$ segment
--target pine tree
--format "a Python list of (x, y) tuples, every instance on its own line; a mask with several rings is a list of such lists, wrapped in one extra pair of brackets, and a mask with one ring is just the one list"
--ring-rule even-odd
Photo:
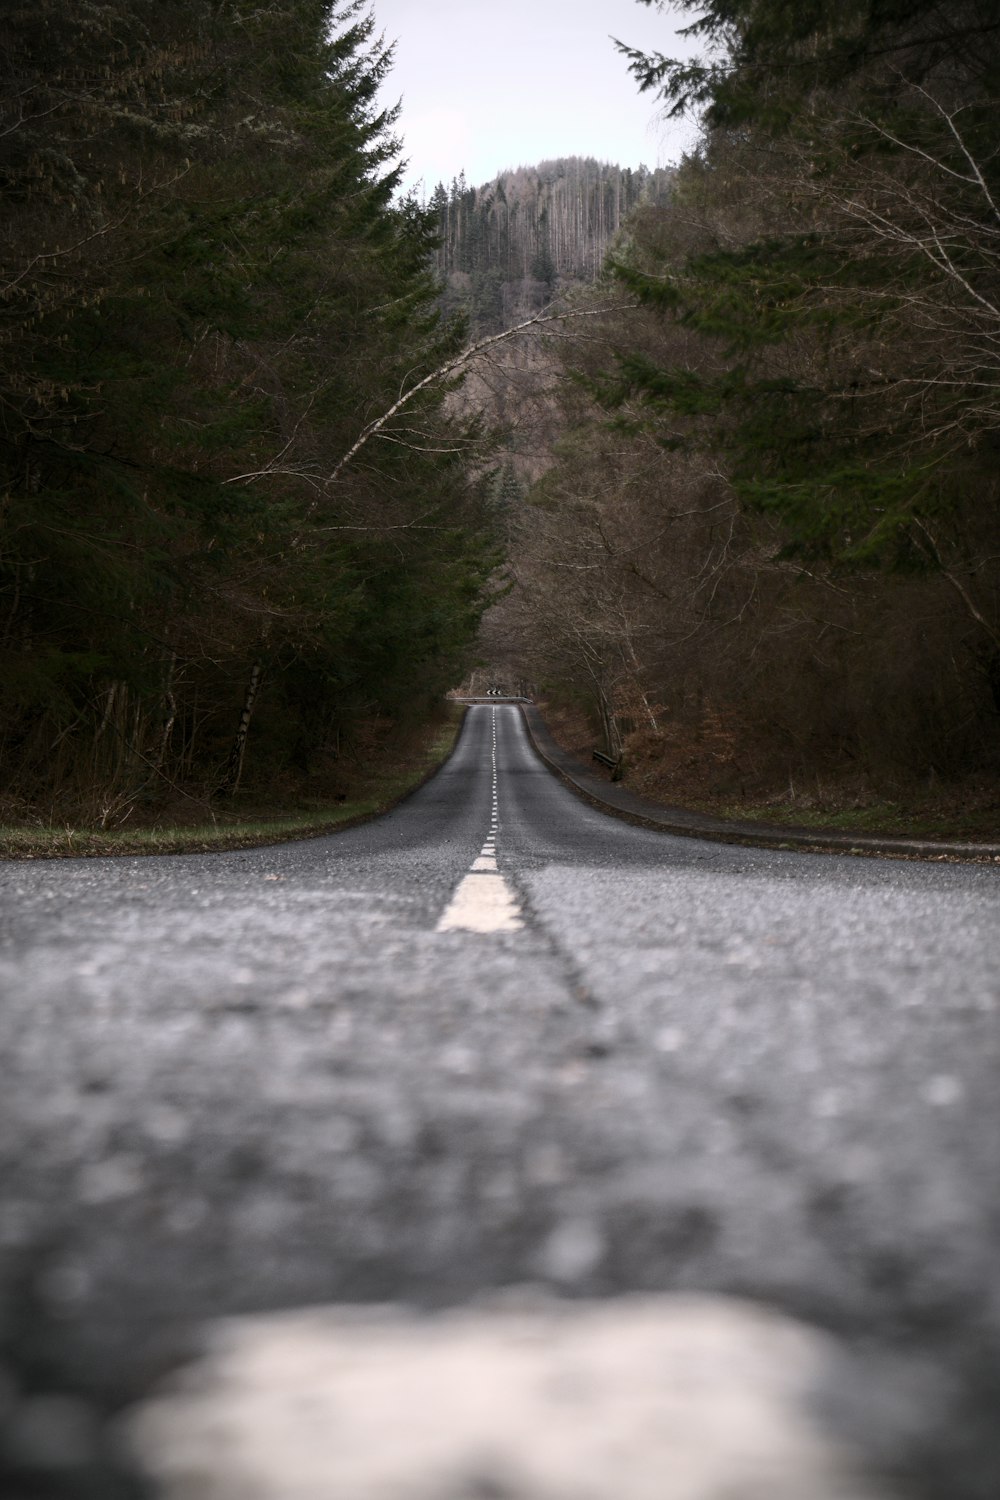
[[(279, 759), (363, 707), (406, 713), (442, 687), (472, 627), (491, 548), (460, 453), (466, 439), (449, 428), (438, 393), (427, 390), (366, 454), (364, 468), (335, 470), (372, 413), (389, 407), (404, 381), (441, 361), (459, 334), (442, 326), (436, 305), (434, 213), (393, 200), (399, 181), (392, 118), (374, 103), (391, 60), (360, 1), (285, 0), (264, 10), (243, 0), (187, 5), (108, 0), (80, 17), (47, 0), (5, 16), (10, 116), (6, 185), (10, 201), (2, 373), (7, 537), (0, 573), (0, 645), (8, 755), (26, 795), (86, 764), (126, 799), (184, 770), (233, 784), (233, 736), (250, 702), (250, 768), (256, 739)], [(54, 739), (66, 763), (45, 755)]]

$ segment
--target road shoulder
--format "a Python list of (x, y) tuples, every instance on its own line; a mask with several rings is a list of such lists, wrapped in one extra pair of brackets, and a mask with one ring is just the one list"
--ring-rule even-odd
[(931, 861), (955, 861), (1000, 864), (1000, 845), (858, 834), (725, 819), (692, 810), (661, 805), (606, 779), (557, 745), (536, 705), (521, 701), (519, 707), (529, 739), (540, 759), (566, 785), (594, 807), (637, 825), (680, 836), (698, 838), (753, 847)]

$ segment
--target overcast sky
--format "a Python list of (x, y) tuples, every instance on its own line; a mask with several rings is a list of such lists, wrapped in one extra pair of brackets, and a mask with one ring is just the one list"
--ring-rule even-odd
[(377, 25), (396, 45), (395, 66), (386, 89), (386, 102), (403, 101), (398, 131), (404, 138), (408, 185), (423, 183), (428, 195), (440, 179), (447, 184), (463, 169), (471, 186), (491, 181), (500, 170), (567, 155), (591, 156), (625, 166), (660, 166), (676, 159), (691, 136), (690, 128), (663, 122), (654, 97), (639, 94), (623, 57), (614, 48), (611, 35), (646, 50), (692, 50), (675, 39), (676, 15), (627, 0), (468, 0), (372, 0)]

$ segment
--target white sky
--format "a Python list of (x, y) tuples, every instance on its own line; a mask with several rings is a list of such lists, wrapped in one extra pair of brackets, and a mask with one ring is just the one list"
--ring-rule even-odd
[(643, 49), (673, 55), (695, 49), (675, 37), (675, 27), (693, 18), (623, 0), (384, 0), (372, 0), (376, 25), (396, 45), (395, 65), (384, 92), (383, 104), (403, 100), (397, 131), (404, 139), (408, 186), (422, 183), (428, 196), (440, 179), (447, 184), (464, 169), (470, 186), (489, 182), (503, 169), (568, 155), (591, 156), (625, 166), (659, 166), (676, 160), (693, 138), (692, 127), (664, 120), (652, 94), (640, 95), (624, 58), (615, 50), (611, 36)]

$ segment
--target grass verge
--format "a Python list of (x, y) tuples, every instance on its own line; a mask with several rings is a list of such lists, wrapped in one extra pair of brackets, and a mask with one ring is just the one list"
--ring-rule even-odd
[(949, 841), (1000, 842), (1000, 816), (996, 807), (966, 809), (947, 806), (939, 812), (882, 801), (844, 809), (804, 807), (798, 802), (736, 802), (720, 799), (700, 809), (726, 818), (837, 832), (856, 833), (871, 837), (880, 836)]
[(446, 722), (433, 725), (421, 746), (398, 761), (387, 758), (364, 777), (345, 800), (334, 802), (301, 800), (297, 808), (221, 813), (214, 822), (191, 826), (158, 826), (106, 830), (82, 826), (0, 825), (0, 858), (39, 859), (203, 853), (269, 845), (332, 833), (383, 814), (424, 783), (439, 769), (454, 747), (464, 715), (456, 712)]

